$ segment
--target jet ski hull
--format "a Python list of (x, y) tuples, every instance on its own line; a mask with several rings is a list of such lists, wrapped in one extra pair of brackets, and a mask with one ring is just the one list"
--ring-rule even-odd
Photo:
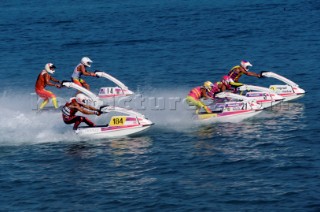
[(78, 136), (84, 138), (99, 139), (108, 138), (123, 137), (132, 135), (140, 133), (145, 131), (150, 128), (151, 124), (147, 124), (149, 125), (137, 125), (118, 127), (107, 126), (87, 127), (81, 127), (79, 128), (75, 131)]
[(208, 123), (227, 122), (231, 122), (235, 123), (240, 122), (244, 120), (252, 117), (259, 114), (263, 110), (243, 110), (241, 111), (224, 112), (220, 113), (204, 114), (199, 114), (197, 117), (199, 123), (207, 124)]

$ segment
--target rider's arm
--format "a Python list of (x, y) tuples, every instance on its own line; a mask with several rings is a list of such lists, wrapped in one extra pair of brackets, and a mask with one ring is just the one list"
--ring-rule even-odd
[(55, 78), (50, 75), (50, 79), (51, 81), (60, 83), (60, 81), (59, 80)]
[(223, 92), (227, 89), (225, 85), (223, 84), (221, 84), (220, 91)]
[(81, 105), (87, 109), (94, 111), (100, 111), (94, 107), (93, 107), (89, 105)]
[(80, 71), (83, 75), (87, 76), (91, 76), (95, 77), (97, 75), (94, 73), (86, 71), (85, 67), (84, 66), (80, 66)]
[(252, 72), (247, 71), (245, 72), (244, 73), (249, 76), (254, 76), (260, 78), (261, 77), (260, 74), (259, 74)]
[(210, 98), (208, 96), (205, 88), (201, 88), (201, 90), (202, 96), (201, 94), (202, 98), (206, 99)]
[(93, 115), (97, 113), (95, 111), (91, 111), (84, 109), (85, 105), (80, 106), (80, 104), (76, 103), (73, 104), (69, 106), (72, 108), (74, 108), (81, 112), (81, 113), (89, 115)]
[(51, 82), (50, 83), (51, 76), (50, 75), (46, 73), (44, 76), (44, 79), (45, 85), (54, 86), (55, 86), (55, 84)]
[(54, 82), (58, 82), (60, 84), (53, 84), (52, 82), (52, 86), (54, 86), (58, 88), (61, 88), (60, 81), (56, 79), (50, 75), (48, 73), (49, 77), (49, 80), (48, 80), (51, 84), (50, 80)]

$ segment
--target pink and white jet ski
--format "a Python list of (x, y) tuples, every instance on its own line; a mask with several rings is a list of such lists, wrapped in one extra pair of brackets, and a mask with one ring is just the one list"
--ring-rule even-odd
[(269, 88), (270, 90), (283, 97), (285, 99), (282, 101), (289, 101), (294, 100), (301, 97), (306, 93), (303, 89), (299, 87), (299, 85), (288, 79), (282, 76), (272, 72), (263, 72), (260, 74), (264, 77), (274, 78), (279, 80), (285, 83), (284, 85), (270, 85)]
[(273, 91), (267, 88), (258, 86), (248, 85), (245, 84), (237, 88), (237, 90), (239, 93), (239, 94), (251, 99), (255, 100), (258, 104), (261, 104), (263, 108), (266, 108), (271, 107), (280, 103), (284, 100), (284, 98)]
[[(107, 138), (122, 137), (131, 135), (141, 133), (149, 128), (153, 124), (150, 120), (146, 119), (143, 115), (137, 112), (118, 107), (109, 106), (101, 107), (101, 112), (110, 114), (112, 113), (116, 114), (111, 116), (110, 120), (104, 125), (98, 125), (94, 127), (81, 126), (74, 132), (81, 137), (86, 137), (96, 139)], [(122, 115), (117, 115), (120, 113)]]
[(100, 98), (90, 91), (72, 82), (63, 82), (62, 85), (69, 88), (73, 88), (80, 91), (87, 96), (89, 100), (87, 104), (100, 109), (102, 113), (107, 114), (107, 118), (104, 114), (98, 117), (106, 120), (106, 124), (100, 125), (94, 127), (80, 126), (75, 132), (78, 136), (96, 139), (119, 137), (127, 136), (143, 132), (154, 124), (149, 120), (142, 114), (135, 111), (119, 107), (113, 106), (104, 106), (103, 102)]
[(265, 108), (273, 106), (280, 103), (280, 102), (293, 100), (303, 96), (306, 92), (297, 85), (297, 84), (286, 78), (275, 73), (271, 72), (261, 72), (262, 77), (268, 77), (277, 79), (287, 84), (284, 85), (270, 85), (269, 88), (258, 86), (244, 84), (236, 89), (240, 95), (243, 95), (249, 98), (256, 100), (256, 102), (260, 104)]
[(101, 99), (108, 99), (112, 98), (129, 96), (134, 94), (135, 93), (130, 90), (129, 90), (127, 86), (117, 79), (110, 75), (104, 72), (96, 71), (95, 74), (100, 78), (105, 78), (115, 83), (118, 86), (112, 87), (101, 87), (99, 91), (98, 96)]
[(263, 109), (262, 105), (257, 103), (255, 100), (244, 96), (228, 92), (222, 92), (216, 95), (217, 99), (213, 102), (206, 105), (211, 109), (213, 113), (201, 113), (197, 114), (195, 118), (198, 122), (202, 124), (220, 122), (240, 122), (246, 119), (254, 116), (260, 113)]

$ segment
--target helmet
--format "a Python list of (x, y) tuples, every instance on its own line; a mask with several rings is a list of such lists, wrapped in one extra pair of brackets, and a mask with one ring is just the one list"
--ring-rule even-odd
[(76, 100), (76, 97), (71, 97), (69, 100), (70, 103), (72, 100)]
[(252, 65), (249, 61), (243, 60), (242, 60), (240, 64), (242, 68), (243, 67), (247, 72), (249, 69), (249, 67), (252, 67)]
[(212, 86), (213, 86), (212, 82), (208, 81), (206, 81), (206, 83), (205, 81), (203, 85), (206, 90), (210, 92), (212, 90)]
[(85, 95), (81, 93), (80, 93), (76, 95), (76, 101), (80, 104), (88, 104), (88, 102), (90, 99)]
[(83, 57), (81, 60), (81, 63), (86, 66), (89, 67), (91, 67), (92, 60), (91, 59), (87, 57)]
[(231, 83), (234, 82), (232, 78), (231, 77), (226, 75), (227, 76), (223, 76), (221, 80), (222, 83), (228, 88), (232, 87), (231, 86), (230, 82)]
[(45, 65), (45, 69), (48, 73), (53, 74), (55, 73), (55, 68), (56, 68), (52, 63), (48, 63)]

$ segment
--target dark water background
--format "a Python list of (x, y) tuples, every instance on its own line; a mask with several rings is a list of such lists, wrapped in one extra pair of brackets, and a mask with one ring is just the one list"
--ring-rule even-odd
[[(320, 207), (319, 104), (320, 3), (316, 1), (241, 1), (177, 0), (67, 1), (11, 1), (1, 1), (0, 26), (1, 75), (0, 94), (1, 111), (0, 122), (0, 199), (1, 211), (152, 211), (156, 210), (173, 211), (318, 211)], [(71, 126), (64, 126), (59, 113), (37, 114), (31, 111), (32, 103), (30, 93), (33, 92), (35, 80), (45, 63), (52, 62), (58, 67), (54, 76), (59, 79), (68, 79), (82, 56), (89, 56), (94, 62), (92, 68), (105, 71), (120, 79), (133, 90), (147, 97), (184, 97), (191, 88), (209, 80), (215, 82), (243, 58), (253, 63), (252, 71), (273, 71), (294, 81), (308, 92), (302, 99), (264, 111), (255, 118), (238, 123), (214, 124), (209, 126), (195, 127), (186, 117), (187, 111), (146, 109), (143, 113), (156, 123), (151, 130), (140, 136), (126, 138), (94, 141), (82, 140), (72, 135)], [(274, 82), (270, 79), (260, 79), (243, 76), (241, 80), (246, 83), (267, 86)], [(100, 79), (86, 78), (94, 92), (107, 83)], [(61, 97), (70, 97), (70, 91), (63, 89), (48, 88)]]

